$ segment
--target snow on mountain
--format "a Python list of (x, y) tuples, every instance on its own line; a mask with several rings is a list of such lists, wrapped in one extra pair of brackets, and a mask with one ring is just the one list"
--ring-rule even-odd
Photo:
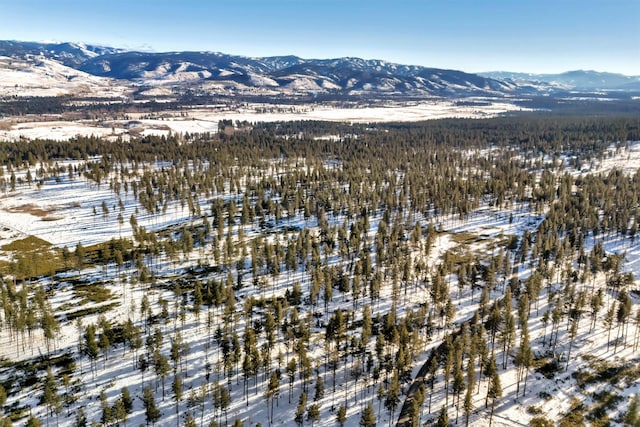
[(57, 60), (63, 64), (72, 67), (76, 67), (87, 60), (93, 58), (110, 53), (124, 52), (123, 50), (109, 47), (89, 45), (81, 43), (57, 42), (52, 42), (46, 43), (0, 40), (0, 56), (7, 56), (17, 58), (23, 58), (27, 55), (42, 56)]
[(276, 87), (280, 85), (274, 80), (268, 77), (256, 74), (249, 74), (250, 81), (253, 85), (261, 87), (264, 86)]
[(614, 73), (600, 72), (589, 70), (575, 70), (557, 74), (544, 74), (522, 73), (499, 71), (480, 73), (479, 74), (486, 77), (508, 81), (510, 81), (521, 86), (528, 86), (535, 88), (547, 90), (551, 89), (564, 90), (640, 90), (640, 76), (628, 76)]
[(515, 90), (514, 85), (487, 78), (452, 70), (444, 70), (388, 63), (380, 60), (367, 60), (359, 58), (303, 59), (293, 56), (258, 58), (236, 56), (213, 52), (175, 52), (169, 53), (121, 52), (87, 59), (79, 68), (91, 74), (151, 84), (148, 78), (153, 77), (153, 85), (172, 84), (177, 81), (190, 80), (182, 77), (187, 63), (187, 71), (200, 71), (199, 81), (214, 80), (240, 83), (252, 89), (281, 87), (285, 92), (290, 89), (297, 92), (348, 93), (354, 89), (411, 96), (429, 96), (486, 95), (509, 95)]
[(291, 89), (297, 91), (321, 91), (322, 87), (317, 84), (312, 78), (304, 76), (299, 76), (294, 78), (291, 82), (285, 85), (286, 88)]
[(94, 76), (64, 65), (57, 61), (40, 56), (30, 56), (25, 59), (16, 59), (0, 55), (0, 91), (4, 97), (19, 96), (58, 96), (69, 95), (84, 96), (96, 96), (108, 98), (121, 97), (126, 95), (128, 91), (126, 85), (121, 85), (112, 79)]
[[(49, 95), (78, 93), (77, 88), (63, 83), (74, 71), (79, 76), (96, 78), (101, 77), (116, 80), (142, 94), (150, 94), (149, 89), (165, 87), (173, 94), (230, 95), (265, 96), (316, 95), (323, 94), (335, 97), (348, 96), (380, 97), (389, 99), (400, 98), (430, 98), (434, 97), (455, 98), (473, 96), (509, 97), (525, 95), (545, 95), (551, 93), (565, 93), (569, 90), (583, 90), (608, 89), (633, 91), (640, 90), (640, 78), (589, 71), (576, 71), (555, 75), (542, 75), (500, 72), (472, 74), (459, 71), (391, 63), (382, 60), (347, 57), (324, 59), (305, 59), (295, 56), (247, 57), (214, 52), (173, 52), (161, 53), (132, 51), (74, 43), (47, 43), (0, 41), (0, 55), (12, 59), (3, 69), (14, 67), (15, 76), (4, 80), (3, 87), (15, 80), (21, 81), (26, 79), (21, 61), (35, 61), (39, 58), (68, 68), (51, 71), (42, 82), (32, 81), (31, 88), (41, 86), (41, 90), (28, 92), (9, 91), (17, 95)], [(57, 84), (50, 84), (49, 79), (58, 71)], [(100, 80), (87, 79), (89, 86)]]

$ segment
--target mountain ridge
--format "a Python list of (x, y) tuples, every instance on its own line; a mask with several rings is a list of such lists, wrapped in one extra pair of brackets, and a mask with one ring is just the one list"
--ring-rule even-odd
[(211, 51), (148, 52), (69, 42), (47, 43), (0, 40), (0, 55), (32, 62), (44, 58), (56, 61), (65, 66), (96, 77), (107, 78), (131, 85), (139, 95), (148, 95), (159, 92), (176, 95), (192, 94), (233, 96), (238, 95), (284, 97), (327, 95), (337, 97), (386, 98), (457, 98), (470, 96), (508, 98), (525, 95), (544, 95), (579, 90), (595, 91), (605, 89), (640, 91), (640, 78), (607, 73), (586, 72), (580, 70), (554, 75), (503, 72), (503, 71), (474, 74), (456, 70), (394, 63), (385, 60), (348, 57), (321, 59), (307, 59), (292, 55), (264, 57), (251, 57)]
[(480, 72), (476, 74), (486, 77), (517, 82), (542, 82), (559, 87), (576, 90), (624, 90), (625, 88), (629, 90), (640, 90), (640, 75), (634, 76), (630, 76), (622, 74), (603, 71), (587, 70), (578, 69), (567, 71), (560, 73), (532, 73), (501, 71)]

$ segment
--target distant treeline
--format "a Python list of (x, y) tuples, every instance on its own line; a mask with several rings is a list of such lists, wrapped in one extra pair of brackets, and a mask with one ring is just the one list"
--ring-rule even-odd
[[(483, 120), (454, 119), (412, 123), (350, 124), (317, 121), (302, 121), (262, 123), (245, 132), (237, 132), (231, 135), (219, 134), (178, 134), (166, 136), (145, 136), (137, 139), (106, 144), (100, 137), (77, 137), (64, 142), (42, 139), (30, 141), (0, 142), (0, 163), (33, 162), (60, 159), (86, 159), (93, 156), (106, 156), (116, 162), (175, 161), (190, 159), (219, 162), (223, 159), (239, 158), (249, 162), (267, 158), (295, 157), (318, 158), (337, 158), (343, 160), (383, 159), (387, 162), (397, 162), (396, 166), (401, 169), (418, 158), (415, 153), (435, 152), (452, 148), (469, 149), (491, 146), (521, 150), (528, 155), (553, 154), (569, 151), (581, 153), (586, 156), (598, 154), (612, 142), (640, 141), (640, 117), (606, 117), (596, 118), (539, 116), (537, 117), (499, 118)], [(315, 140), (316, 136), (337, 135), (338, 140)]]

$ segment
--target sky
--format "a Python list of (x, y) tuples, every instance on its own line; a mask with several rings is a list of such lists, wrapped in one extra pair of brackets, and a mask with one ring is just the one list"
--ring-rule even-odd
[(499, 70), (538, 73), (553, 73), (579, 69), (614, 72), (640, 76), (640, 0), (286, 0), (0, 0), (0, 40), (80, 42), (147, 51), (212, 51), (248, 56), (296, 55), (305, 58), (332, 58), (349, 56), (415, 65), (475, 72)]

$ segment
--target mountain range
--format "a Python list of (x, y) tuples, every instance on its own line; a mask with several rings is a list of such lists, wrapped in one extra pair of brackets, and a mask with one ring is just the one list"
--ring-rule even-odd
[[(108, 92), (121, 93), (113, 87), (128, 87), (133, 96), (185, 95), (242, 95), (279, 97), (316, 96), (343, 98), (419, 98), (440, 97), (453, 98), (473, 96), (507, 97), (579, 91), (618, 90), (640, 91), (640, 77), (630, 77), (617, 74), (588, 71), (574, 71), (557, 75), (546, 75), (500, 72), (473, 74), (460, 71), (391, 63), (383, 60), (368, 60), (350, 57), (331, 59), (305, 59), (295, 56), (282, 56), (254, 58), (213, 52), (173, 52), (161, 53), (130, 51), (109, 47), (72, 43), (46, 43), (11, 41), (0, 41), (0, 73), (4, 81), (3, 89), (12, 86), (12, 96), (27, 93), (28, 72), (41, 73), (31, 80), (37, 81), (41, 74), (50, 79), (60, 76), (57, 94), (77, 93), (67, 88), (67, 83), (89, 81)], [(22, 73), (14, 84), (11, 72)], [(93, 87), (84, 85), (85, 94), (91, 92)]]
[(628, 76), (620, 74), (587, 70), (575, 70), (557, 74), (544, 74), (520, 73), (501, 71), (488, 72), (478, 73), (482, 76), (510, 82), (517, 85), (530, 83), (539, 84), (545, 84), (569, 90), (596, 91), (616, 90), (629, 91), (640, 91), (640, 76)]

